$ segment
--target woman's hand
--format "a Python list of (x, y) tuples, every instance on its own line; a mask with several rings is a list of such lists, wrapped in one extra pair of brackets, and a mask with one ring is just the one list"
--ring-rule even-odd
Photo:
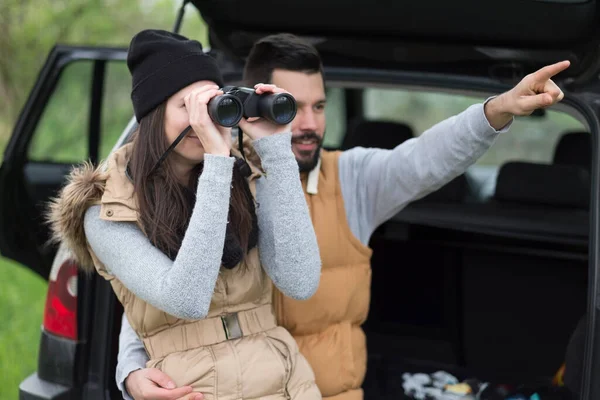
[(189, 93), (184, 99), (189, 118), (189, 123), (192, 128), (198, 137), (206, 153), (218, 155), (229, 156), (231, 147), (231, 129), (214, 124), (208, 112), (208, 103), (213, 97), (224, 94), (217, 85), (207, 85)]
[(192, 386), (184, 386), (177, 388), (168, 375), (156, 368), (147, 368), (131, 372), (125, 380), (125, 387), (130, 396), (135, 400), (203, 400), (204, 396), (200, 393), (194, 392)]
[[(291, 123), (286, 125), (281, 125), (275, 124), (264, 118), (253, 118), (247, 119), (243, 118), (239, 123), (239, 127), (253, 139), (255, 140), (267, 136), (278, 133), (289, 132), (291, 129)], [(256, 84), (254, 87), (257, 94), (272, 93), (290, 93), (274, 85), (268, 84)]]

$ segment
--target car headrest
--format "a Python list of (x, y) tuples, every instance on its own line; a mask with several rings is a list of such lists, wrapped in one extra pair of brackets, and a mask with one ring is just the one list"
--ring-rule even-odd
[(503, 202), (509, 202), (588, 209), (590, 193), (590, 173), (580, 166), (568, 165), (552, 165), (523, 162), (510, 162), (503, 165), (498, 174), (494, 199)]
[(455, 203), (462, 202), (466, 196), (468, 189), (468, 183), (464, 174), (457, 177), (439, 189), (433, 192), (422, 199), (421, 202), (432, 202)]
[(577, 165), (582, 167), (589, 171), (591, 168), (591, 159), (592, 155), (591, 142), (591, 134), (583, 131), (569, 132), (562, 135), (555, 149), (553, 161), (554, 164), (569, 165)]
[(388, 149), (392, 149), (404, 141), (414, 137), (412, 128), (407, 124), (388, 121), (374, 120), (371, 121), (359, 119), (350, 124), (347, 134), (344, 139), (342, 145), (342, 149), (345, 150), (355, 147), (377, 148)]

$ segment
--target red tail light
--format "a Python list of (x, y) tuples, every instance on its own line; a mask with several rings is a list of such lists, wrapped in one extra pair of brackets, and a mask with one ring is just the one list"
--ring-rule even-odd
[(66, 259), (60, 264), (54, 267), (50, 276), (44, 315), (43, 325), (45, 330), (55, 335), (74, 340), (77, 340), (77, 274), (78, 268), (76, 263), (70, 259)]

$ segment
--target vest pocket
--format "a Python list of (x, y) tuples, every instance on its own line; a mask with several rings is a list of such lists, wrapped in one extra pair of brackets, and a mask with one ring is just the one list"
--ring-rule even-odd
[(201, 392), (206, 400), (215, 400), (218, 396), (216, 385), (217, 381), (217, 369), (215, 363), (214, 355), (210, 348), (198, 348), (183, 352), (171, 353), (161, 360), (151, 360), (147, 365), (148, 368), (157, 368), (168, 375), (178, 387), (186, 385), (192, 386), (194, 390)]
[(272, 350), (275, 357), (279, 359), (283, 368), (284, 374), (282, 383), (283, 383), (282, 389), (284, 394), (286, 398), (290, 398), (289, 393), (288, 387), (291, 376), (292, 366), (292, 358), (290, 354), (289, 350), (285, 343), (274, 337), (272, 337), (266, 334), (265, 337), (266, 342), (269, 344)]
[(287, 376), (285, 389), (285, 394), (287, 398), (297, 398), (319, 400), (321, 399), (321, 395), (316, 384), (314, 372), (305, 357), (301, 354), (297, 344), (293, 337), (284, 329), (280, 327), (267, 332), (267, 339), (279, 353), (283, 361), (287, 367)]
[(236, 366), (241, 372), (241, 392), (244, 398), (255, 399), (275, 395), (285, 397), (286, 393), (286, 387), (291, 371), (291, 364), (285, 350), (281, 348), (279, 344), (271, 340), (266, 332), (262, 332), (231, 341), (235, 348), (236, 358)]

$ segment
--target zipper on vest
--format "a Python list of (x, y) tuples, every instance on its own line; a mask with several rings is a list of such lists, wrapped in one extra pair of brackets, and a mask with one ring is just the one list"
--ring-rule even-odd
[(278, 324), (280, 325), (284, 325), (285, 321), (284, 322), (283, 308), (283, 304), (284, 298), (283, 294), (279, 291), (278, 290), (274, 293), (277, 298), (275, 302), (274, 300), (274, 307), (276, 316), (278, 320)]
[(225, 303), (228, 307), (229, 306), (228, 297), (229, 293), (228, 282), (227, 284), (227, 279), (224, 279), (223, 285), (224, 283)]
[(228, 297), (229, 295), (229, 289), (228, 285), (227, 278), (225, 275), (222, 280), (223, 296), (223, 301), (224, 311), (228, 312), (230, 305)]
[(222, 304), (223, 312), (227, 313), (228, 311), (229, 304), (228, 299), (228, 288), (226, 280), (226, 276), (221, 272), (218, 279), (217, 280), (215, 290), (220, 295)]

